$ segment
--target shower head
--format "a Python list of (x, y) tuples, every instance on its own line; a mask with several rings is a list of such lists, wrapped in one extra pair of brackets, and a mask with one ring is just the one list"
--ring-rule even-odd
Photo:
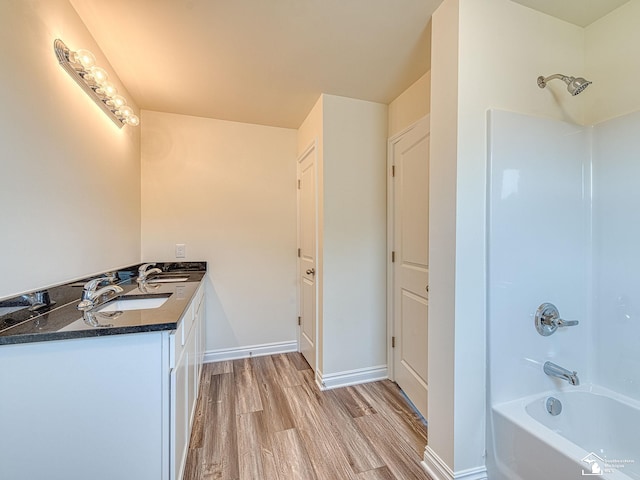
[(567, 89), (569, 93), (573, 96), (575, 96), (582, 92), (585, 88), (589, 86), (592, 82), (585, 79), (581, 77), (574, 77), (568, 76), (561, 74), (555, 74), (545, 78), (546, 77), (541, 76), (537, 78), (537, 83), (540, 88), (545, 88), (548, 81), (555, 79), (560, 79), (567, 84)]

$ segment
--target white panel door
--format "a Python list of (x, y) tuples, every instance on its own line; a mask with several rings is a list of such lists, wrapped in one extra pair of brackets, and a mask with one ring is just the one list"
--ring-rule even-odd
[(299, 269), (299, 301), (300, 329), (299, 333), (300, 343), (300, 350), (311, 367), (315, 372), (316, 366), (316, 247), (317, 243), (316, 234), (317, 217), (316, 212), (316, 149), (314, 144), (298, 159), (298, 187)]
[(393, 185), (393, 249), (394, 253), (393, 272), (393, 334), (395, 339), (393, 351), (394, 379), (425, 418), (427, 414), (427, 352), (428, 330), (428, 283), (429, 263), (428, 259), (429, 223), (429, 121), (426, 117), (408, 131), (391, 142), (391, 159), (394, 170)]

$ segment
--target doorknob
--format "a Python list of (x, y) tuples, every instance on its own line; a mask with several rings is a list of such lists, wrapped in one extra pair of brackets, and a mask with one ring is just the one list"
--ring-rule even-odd
[(306, 272), (307, 275), (315, 275), (315, 269), (313, 268), (309, 269), (307, 269)]

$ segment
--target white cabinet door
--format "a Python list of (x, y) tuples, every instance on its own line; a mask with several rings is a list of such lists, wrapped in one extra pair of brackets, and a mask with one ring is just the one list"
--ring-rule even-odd
[(189, 427), (190, 427), (193, 413), (196, 401), (197, 387), (198, 378), (197, 377), (198, 366), (197, 355), (197, 344), (196, 339), (198, 330), (197, 325), (194, 325), (188, 336), (186, 346), (187, 373), (186, 398), (186, 416)]
[(206, 346), (206, 336), (205, 313), (204, 283), (201, 287), (202, 293), (199, 299), (199, 304), (197, 308), (196, 318), (197, 336), (197, 379), (196, 384), (198, 385), (201, 374)]
[(187, 402), (188, 364), (186, 352), (183, 351), (175, 367), (171, 373), (171, 415), (172, 419), (170, 428), (172, 438), (171, 445), (171, 458), (172, 462), (171, 469), (171, 480), (178, 480), (182, 478), (182, 474), (186, 457), (186, 453), (188, 446), (188, 434), (189, 424)]

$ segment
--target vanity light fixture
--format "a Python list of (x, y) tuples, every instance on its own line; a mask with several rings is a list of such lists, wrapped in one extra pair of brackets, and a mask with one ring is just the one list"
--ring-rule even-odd
[(109, 81), (107, 72), (95, 64), (95, 57), (90, 51), (83, 49), (72, 51), (59, 39), (55, 39), (54, 44), (54, 49), (60, 64), (65, 70), (111, 119), (120, 128), (124, 125), (138, 126), (140, 122), (139, 117), (135, 115), (132, 108), (126, 104), (126, 100), (123, 96), (118, 94), (116, 87)]

